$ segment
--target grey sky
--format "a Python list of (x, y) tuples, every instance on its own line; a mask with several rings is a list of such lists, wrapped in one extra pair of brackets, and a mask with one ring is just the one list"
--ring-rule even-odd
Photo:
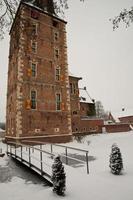
[[(102, 101), (103, 105), (106, 110), (112, 110), (113, 112), (121, 110), (122, 107), (125, 107), (126, 109), (133, 108), (133, 94), (131, 88), (133, 84), (133, 66), (132, 68), (133, 60), (133, 36), (133, 25), (127, 29), (122, 25), (118, 30), (114, 31), (112, 30), (112, 26), (109, 18), (115, 16), (124, 8), (130, 8), (133, 4), (133, 0), (85, 0), (85, 3), (80, 3), (79, 0), (69, 0), (70, 4), (67, 13), (67, 19), (68, 23), (67, 28), (68, 50), (68, 58), (69, 70), (75, 75), (83, 77), (81, 84), (82, 86), (86, 86), (88, 91), (92, 98)], [(0, 104), (0, 121), (5, 121), (6, 88), (8, 65), (8, 49), (9, 39), (7, 35), (5, 39), (0, 42), (0, 88), (1, 99)]]

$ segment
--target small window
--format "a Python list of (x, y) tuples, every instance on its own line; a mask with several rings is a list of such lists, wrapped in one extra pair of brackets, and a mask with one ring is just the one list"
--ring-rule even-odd
[(36, 91), (32, 90), (31, 93), (31, 109), (36, 109)]
[(56, 94), (56, 109), (57, 111), (61, 110), (61, 95), (60, 94)]
[(72, 95), (73, 91), (73, 87), (71, 82), (70, 84), (70, 92)]
[(36, 77), (36, 73), (37, 65), (36, 63), (31, 63), (31, 73), (32, 77)]
[(57, 32), (55, 32), (54, 35), (54, 41), (58, 41), (59, 37), (59, 33)]
[(58, 66), (56, 69), (56, 81), (60, 81), (60, 68)]
[(53, 26), (57, 28), (58, 26), (58, 22), (54, 20), (53, 21)]
[(32, 33), (33, 35), (37, 35), (37, 24), (32, 24)]
[(77, 115), (78, 114), (77, 111), (73, 111), (73, 115)]
[(73, 84), (73, 93), (76, 94), (76, 84)]
[(58, 59), (59, 57), (59, 49), (55, 49), (55, 58)]
[(37, 52), (37, 42), (32, 41), (32, 52), (35, 53)]
[(35, 19), (38, 19), (39, 17), (39, 13), (37, 11), (31, 10), (31, 17)]

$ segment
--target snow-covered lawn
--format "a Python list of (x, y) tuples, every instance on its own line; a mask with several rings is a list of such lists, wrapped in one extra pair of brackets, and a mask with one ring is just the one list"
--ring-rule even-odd
[[(127, 133), (123, 133), (103, 134), (86, 136), (81, 143), (75, 141), (68, 144), (66, 144), (74, 147), (89, 150), (89, 156), (93, 156), (94, 160), (89, 162), (90, 173), (88, 176), (86, 173), (86, 166), (79, 168), (73, 168), (65, 165), (65, 169), (67, 178), (67, 188), (65, 197), (60, 197), (52, 193), (52, 188), (44, 186), (40, 184), (36, 185), (31, 182), (27, 183), (22, 179), (17, 177), (13, 177), (11, 181), (4, 183), (0, 183), (0, 199), (3, 200), (50, 200), (56, 199), (73, 200), (133, 200), (133, 153), (133, 132), (129, 132)], [(111, 151), (111, 147), (113, 143), (117, 143), (121, 151), (123, 159), (124, 170), (122, 175), (114, 175), (110, 173), (109, 164), (109, 156)], [(0, 159), (0, 166), (5, 165), (8, 159), (5, 157)]]

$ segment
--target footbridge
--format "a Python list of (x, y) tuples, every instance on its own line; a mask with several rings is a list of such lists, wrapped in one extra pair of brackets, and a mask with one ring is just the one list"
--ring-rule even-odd
[(46, 144), (38, 142), (38, 146), (36, 142), (36, 146), (33, 141), (30, 141), (30, 145), (29, 146), (29, 141), (24, 141), (24, 144), (17, 143), (11, 142), (7, 144), (7, 155), (23, 164), (40, 175), (44, 178), (50, 183), (52, 184), (51, 178), (52, 170), (52, 166), (54, 157), (58, 154), (61, 158), (61, 160), (64, 164), (65, 165), (63, 166), (68, 165), (72, 167), (79, 166), (77, 165), (82, 166), (80, 165), (86, 166), (85, 173), (89, 174), (88, 154), (88, 151), (81, 149), (75, 148), (68, 146), (57, 144)]

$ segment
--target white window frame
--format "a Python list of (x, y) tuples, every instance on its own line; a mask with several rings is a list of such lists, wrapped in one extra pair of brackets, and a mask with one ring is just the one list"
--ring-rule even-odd
[[(62, 100), (61, 97), (61, 93), (59, 92), (55, 94), (56, 102), (56, 111), (61, 111), (61, 104)], [(61, 101), (57, 102), (57, 97), (58, 93), (60, 96), (60, 100)], [(58, 106), (57, 103), (60, 103), (60, 109), (57, 109)]]
[[(60, 81), (61, 71), (61, 69), (58, 65), (55, 70), (55, 79), (56, 81)], [(58, 75), (57, 72), (56, 74), (57, 70), (59, 70), (59, 71)], [(60, 79), (57, 79), (57, 75), (59, 78)]]
[[(32, 23), (32, 33), (33, 35), (37, 35), (38, 33), (38, 24), (36, 23)], [(33, 26), (35, 26), (35, 33), (33, 30)]]
[[(31, 47), (32, 53), (37, 53), (37, 42), (32, 40), (31, 43)], [(33, 51), (33, 43), (35, 43), (35, 51)]]
[[(54, 42), (57, 42), (59, 39), (59, 32), (58, 31), (54, 31)], [(57, 35), (57, 40), (56, 37), (56, 33)]]
[[(55, 48), (54, 51), (54, 56), (56, 60), (58, 60), (60, 55), (60, 53), (59, 48)], [(56, 54), (58, 50), (58, 57)]]
[[(37, 76), (37, 62), (31, 61), (31, 76), (34, 78), (38, 77)], [(33, 63), (35, 66), (35, 76), (32, 75), (32, 71), (33, 73), (32, 69)]]

